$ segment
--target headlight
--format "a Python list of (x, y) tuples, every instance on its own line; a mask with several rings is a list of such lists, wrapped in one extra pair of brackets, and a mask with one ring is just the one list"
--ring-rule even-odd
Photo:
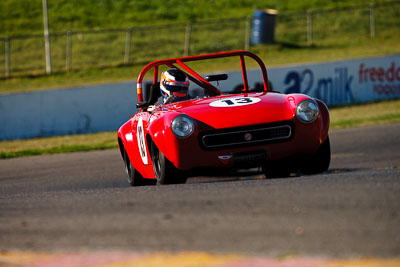
[(188, 137), (193, 133), (194, 129), (194, 124), (191, 118), (187, 116), (183, 115), (179, 115), (173, 119), (171, 125), (172, 132), (178, 137), (180, 138), (184, 138)]
[(313, 100), (309, 99), (301, 101), (296, 109), (296, 115), (299, 120), (306, 123), (310, 123), (315, 121), (318, 118), (319, 112), (318, 104)]

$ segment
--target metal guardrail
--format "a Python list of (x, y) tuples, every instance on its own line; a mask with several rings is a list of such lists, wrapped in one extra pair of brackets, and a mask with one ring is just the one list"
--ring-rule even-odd
[[(233, 50), (242, 49), (249, 50), (251, 46), (250, 41), (252, 17), (243, 18), (237, 18), (170, 24), (154, 26), (143, 26), (120, 29), (88, 30), (84, 31), (69, 31), (62, 33), (51, 33), (52, 46), (57, 52), (58, 60), (53, 68), (50, 68), (50, 74), (53, 70), (60, 71), (69, 71), (74, 68), (127, 64), (137, 62), (139, 58), (143, 61), (149, 61), (155, 58), (166, 57), (186, 56), (196, 53), (221, 52), (229, 49)], [(332, 9), (314, 10), (279, 14), (277, 18), (279, 25), (283, 25), (288, 21), (295, 21), (305, 18), (305, 24), (300, 33), (304, 37), (306, 45), (313, 45), (315, 41), (315, 19), (317, 15), (360, 10), (368, 11), (369, 35), (373, 39), (376, 35), (376, 9), (400, 5), (400, 1), (390, 1), (385, 3), (350, 6)], [(0, 56), (0, 61), (4, 62), (4, 71), (0, 66), (0, 77), (7, 78), (14, 74), (31, 74), (43, 70), (43, 61), (36, 59), (36, 61), (27, 59), (28, 55), (19, 62), (12, 62), (13, 49), (13, 45), (18, 46), (15, 50), (22, 54), (25, 46), (17, 42), (28, 42), (34, 39), (42, 40), (43, 34), (0, 37), (0, 49), (4, 46), (4, 56)], [(30, 56), (41, 57), (45, 51), (44, 42), (33, 51), (29, 52)], [(113, 41), (91, 39), (92, 34), (98, 37), (105, 36), (111, 36)], [(175, 40), (169, 39), (161, 34), (165, 30), (173, 33)], [(85, 38), (89, 39), (87, 47), (77, 45)], [(112, 59), (105, 60), (106, 54), (111, 51), (115, 54)], [(81, 63), (77, 61), (86, 56), (88, 61), (95, 61), (90, 63)], [(169, 49), (161, 51), (168, 42), (174, 43)], [(213, 44), (208, 44), (204, 39), (208, 39)], [(28, 62), (32, 62), (32, 66), (25, 66)], [(55, 56), (48, 51), (48, 57)], [(64, 63), (61, 63), (60, 56), (64, 58)], [(210, 38), (214, 31), (218, 33)], [(91, 53), (94, 60), (88, 58)], [(104, 51), (99, 48), (101, 43)], [(19, 67), (12, 68), (12, 64)], [(159, 42), (158, 46), (152, 43)], [(59, 44), (61, 38), (63, 44)], [(77, 59), (74, 64), (73, 58)], [(225, 37), (223, 32), (227, 32)], [(132, 59), (135, 54), (135, 60)]]

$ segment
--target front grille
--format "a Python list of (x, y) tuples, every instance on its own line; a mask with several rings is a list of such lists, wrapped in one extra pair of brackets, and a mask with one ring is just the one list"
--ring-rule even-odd
[(261, 125), (249, 127), (232, 128), (205, 133), (201, 136), (201, 143), (204, 149), (222, 149), (236, 147), (249, 146), (262, 144), (266, 143), (277, 142), (281, 142), (289, 140), (293, 135), (293, 127), (291, 123), (288, 122), (283, 124), (277, 125), (276, 124), (270, 125)]
[(246, 168), (256, 167), (261, 165), (266, 162), (267, 156), (266, 151), (264, 150), (260, 150), (258, 151), (242, 152), (234, 154), (233, 158), (234, 166), (237, 167), (248, 167)]

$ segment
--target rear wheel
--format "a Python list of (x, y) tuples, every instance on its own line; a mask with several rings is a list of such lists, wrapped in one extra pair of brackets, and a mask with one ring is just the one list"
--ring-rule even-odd
[(310, 156), (305, 156), (302, 161), (301, 168), (300, 166), (300, 171), (304, 174), (308, 175), (309, 174), (315, 174), (324, 172), (328, 170), (330, 163), (331, 157), (330, 142), (329, 137), (328, 135), (326, 139), (315, 154)]
[(151, 150), (151, 154), (153, 165), (155, 175), (157, 180), (157, 184), (172, 184), (185, 183), (187, 179), (182, 171), (178, 170), (164, 155), (157, 147), (152, 141)]
[(131, 186), (135, 186), (150, 185), (155, 183), (156, 182), (151, 179), (145, 179), (133, 166), (125, 150), (123, 150), (123, 157), (125, 165), (125, 170), (127, 175), (128, 181), (128, 182)]

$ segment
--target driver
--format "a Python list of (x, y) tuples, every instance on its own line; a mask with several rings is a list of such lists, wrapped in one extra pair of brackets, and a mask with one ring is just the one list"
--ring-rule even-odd
[(174, 68), (163, 72), (161, 75), (160, 88), (163, 104), (168, 104), (174, 102), (181, 101), (189, 99), (188, 90), (189, 92), (189, 80), (187, 76), (184, 72), (178, 69)]

